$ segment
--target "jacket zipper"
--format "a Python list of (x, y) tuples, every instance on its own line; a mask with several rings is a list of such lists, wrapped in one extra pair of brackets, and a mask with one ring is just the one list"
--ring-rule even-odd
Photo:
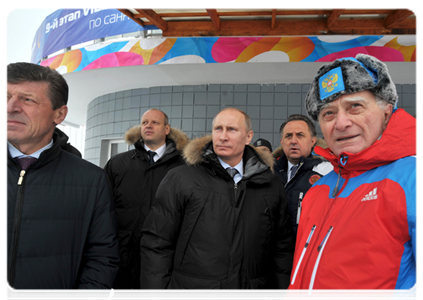
[(9, 259), (8, 279), (10, 286), (14, 288), (15, 282), (16, 262), (18, 249), (20, 230), (21, 220), (23, 208), (23, 193), (24, 187), (23, 182), (26, 171), (21, 169), (17, 183), (18, 187), (17, 195), (12, 231), (11, 242), (9, 256), (8, 261)]
[(333, 229), (333, 228), (331, 225), (328, 231), (320, 245), (319, 245), (317, 250), (319, 253), (316, 261), (314, 266), (310, 282), (309, 289), (310, 290), (312, 290), (314, 285), (316, 275), (317, 271), (320, 261), (323, 251), (328, 240)]
[(298, 271), (304, 256), (306, 252), (308, 246), (316, 228), (316, 225), (313, 225), (313, 226), (306, 242), (300, 257), (295, 270), (294, 274), (292, 278), (291, 285), (293, 285), (295, 281)]
[(337, 194), (339, 190), (339, 183), (341, 175), (341, 170), (343, 169), (341, 165), (341, 163), (344, 167), (348, 160), (348, 156), (341, 155), (340, 159), (338, 161), (338, 168), (339, 166), (338, 177), (337, 182), (332, 194), (332, 197), (336, 197)]
[(23, 178), (26, 172), (25, 170), (21, 170), (20, 175), (18, 181), (18, 186), (20, 186), (22, 184)]
[(298, 226), (299, 222), (301, 213), (302, 202), (303, 196), (303, 192), (300, 192), (299, 195), (298, 205), (297, 212), (297, 218), (296, 223)]

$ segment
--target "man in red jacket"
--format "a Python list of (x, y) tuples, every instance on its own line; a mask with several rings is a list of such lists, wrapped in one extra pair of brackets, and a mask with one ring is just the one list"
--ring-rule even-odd
[(416, 283), (416, 216), (415, 203), (416, 189), (415, 168), (416, 142), (415, 119), (403, 110), (395, 108), (398, 98), (395, 87), (384, 64), (372, 56), (360, 54), (355, 58), (344, 58), (321, 67), (311, 86), (306, 98), (306, 106), (308, 113), (314, 120), (318, 120), (328, 146), (326, 150), (316, 146), (315, 152), (330, 161), (334, 167), (333, 171), (318, 181), (307, 193), (303, 201), (303, 210), (299, 224), (294, 262), (290, 285), (290, 289), (409, 289)]

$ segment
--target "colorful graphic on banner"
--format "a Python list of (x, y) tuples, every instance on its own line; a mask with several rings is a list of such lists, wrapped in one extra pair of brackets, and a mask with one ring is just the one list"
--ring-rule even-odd
[(110, 36), (152, 29), (156, 29), (156, 26), (147, 26), (143, 27), (133, 21), (116, 9), (59, 9), (46, 18), (37, 31), (33, 42), (31, 62), (35, 63), (39, 63), (43, 57), (46, 57), (51, 54), (68, 47), (89, 41)]
[(411, 36), (353, 36), (309, 37), (251, 37), (229, 38), (225, 37), (181, 38), (133, 39), (125, 41), (98, 44), (67, 52), (44, 61), (40, 64), (56, 69), (63, 74), (84, 70), (124, 66), (163, 64), (194, 63), (242, 63), (265, 62), (328, 62), (343, 57), (353, 57), (358, 53), (370, 54), (385, 62), (398, 61), (396, 62), (416, 61), (416, 37)]

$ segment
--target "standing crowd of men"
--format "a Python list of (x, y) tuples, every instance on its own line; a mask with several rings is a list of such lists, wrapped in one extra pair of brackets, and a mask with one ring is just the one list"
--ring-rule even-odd
[[(320, 68), (306, 97), (306, 109), (309, 116), (291, 114), (280, 128), (280, 146), (273, 152), (271, 143), (261, 138), (252, 143), (254, 133), (250, 116), (233, 106), (223, 109), (213, 118), (211, 134), (191, 140), (180, 130), (170, 126), (168, 116), (155, 107), (142, 114), (140, 125), (128, 130), (124, 139), (135, 148), (112, 157), (102, 169), (82, 159), (80, 153), (67, 142), (68, 137), (56, 127), (67, 115), (68, 86), (62, 76), (53, 69), (27, 63), (10, 64), (7, 69), (8, 208), (7, 244), (8, 254), (7, 273), (10, 286), (17, 289), (331, 289), (409, 289), (416, 284), (416, 157), (416, 119), (397, 107), (398, 95), (385, 64), (372, 56), (360, 54), (355, 58), (338, 59)], [(319, 123), (324, 138), (317, 139), (314, 121)]]

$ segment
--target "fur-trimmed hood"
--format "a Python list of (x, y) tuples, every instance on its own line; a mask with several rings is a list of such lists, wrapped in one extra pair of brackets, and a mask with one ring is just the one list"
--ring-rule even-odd
[[(182, 151), (189, 142), (190, 141), (188, 137), (182, 130), (175, 128), (171, 127), (168, 135), (167, 138), (171, 140), (176, 144), (176, 148), (179, 152), (183, 152)], [(141, 127), (140, 125), (136, 125), (131, 128), (126, 132), (124, 136), (124, 140), (130, 145), (134, 145), (135, 143), (139, 141), (143, 141), (142, 137), (141, 136)]]
[[(212, 135), (208, 135), (198, 138), (197, 138), (188, 143), (188, 144), (184, 149), (182, 155), (188, 165), (197, 165), (204, 162), (204, 149), (207, 144), (212, 140)], [(272, 155), (265, 151), (250, 145), (246, 146), (253, 148), (257, 153), (265, 164), (270, 167), (273, 173), (273, 168), (275, 160)]]
[[(272, 152), (274, 159), (277, 159), (283, 155), (284, 155), (284, 152), (282, 146), (280, 146)], [(324, 149), (325, 149), (328, 147), (327, 143), (324, 139), (320, 138), (318, 138), (316, 142), (315, 146), (319, 146)], [(323, 159), (323, 157), (315, 155), (312, 156), (315, 158), (319, 158)], [(312, 152), (313, 154), (313, 151)]]

